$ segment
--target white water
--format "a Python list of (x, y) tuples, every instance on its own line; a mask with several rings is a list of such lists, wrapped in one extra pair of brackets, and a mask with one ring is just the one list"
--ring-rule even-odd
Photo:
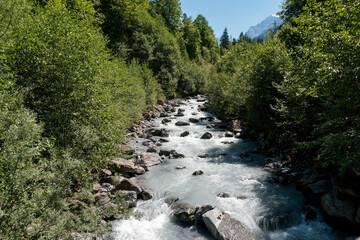
[[(259, 234), (265, 239), (326, 239), (331, 240), (340, 238), (333, 232), (329, 226), (320, 221), (307, 221), (302, 213), (304, 202), (303, 198), (293, 185), (285, 186), (272, 183), (270, 173), (264, 169), (265, 156), (255, 153), (256, 147), (251, 141), (233, 138), (218, 137), (225, 132), (220, 129), (206, 129), (206, 125), (210, 124), (206, 120), (183, 127), (175, 126), (175, 122), (181, 120), (187, 121), (191, 118), (198, 118), (212, 116), (211, 114), (197, 111), (199, 103), (191, 99), (189, 104), (180, 106), (185, 110), (185, 116), (174, 118), (168, 126), (161, 124), (161, 119), (156, 120), (160, 127), (170, 130), (169, 143), (164, 143), (159, 149), (174, 150), (185, 155), (184, 159), (168, 159), (162, 164), (151, 168), (149, 172), (137, 178), (137, 182), (153, 191), (154, 199), (147, 201), (139, 201), (136, 209), (138, 217), (113, 222), (113, 235), (115, 239), (142, 240), (213, 239), (205, 229), (197, 227), (190, 227), (182, 225), (175, 221), (171, 215), (171, 210), (165, 202), (168, 197), (178, 197), (182, 201), (198, 206), (210, 204), (221, 208), (250, 228), (252, 232)], [(267, 231), (263, 233), (256, 223), (260, 214), (271, 209), (284, 213), (287, 217), (289, 225), (276, 231)], [(201, 135), (209, 130), (214, 136), (211, 140), (200, 140)], [(221, 198), (216, 195), (222, 191), (230, 194), (231, 198)], [(241, 158), (240, 153), (250, 152), (251, 161), (247, 158)], [(197, 170), (202, 170), (205, 174), (193, 177), (192, 173)], [(191, 134), (184, 138), (179, 135), (186, 130)], [(209, 158), (200, 158), (196, 156), (205, 153), (209, 154)], [(138, 144), (137, 148), (140, 152), (147, 149)], [(179, 170), (175, 168), (180, 165), (186, 166), (186, 169)], [(224, 141), (233, 141), (230, 145), (222, 143)], [(246, 198), (237, 199), (239, 195), (246, 196)], [(220, 121), (216, 120), (210, 123), (220, 123)], [(197, 112), (196, 116), (191, 114)]]

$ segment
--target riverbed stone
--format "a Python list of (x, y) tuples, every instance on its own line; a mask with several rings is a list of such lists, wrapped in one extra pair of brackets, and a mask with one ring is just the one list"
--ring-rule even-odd
[(149, 200), (153, 198), (153, 196), (149, 189), (142, 187), (141, 186), (142, 191), (138, 195), (139, 198), (145, 201)]
[(169, 133), (168, 130), (165, 129), (151, 128), (147, 130), (147, 133), (149, 137), (155, 136), (162, 137), (169, 137)]
[(127, 178), (121, 177), (114, 177), (113, 179), (113, 183), (115, 187), (116, 188), (112, 189), (112, 192), (116, 192), (122, 190), (129, 191), (133, 191), (137, 193), (135, 194), (140, 194), (142, 191), (141, 187), (138, 184)]
[(354, 217), (357, 211), (355, 203), (349, 199), (343, 199), (338, 196), (334, 190), (333, 190), (321, 197), (321, 208), (326, 217), (334, 221), (339, 222), (339, 224), (346, 225), (344, 224), (349, 223), (351, 224), (355, 222), (355, 218)]
[(135, 174), (141, 174), (145, 173), (145, 169), (142, 167), (134, 164), (136, 163), (132, 160), (128, 160), (121, 158), (119, 158), (117, 159), (112, 160), (112, 164), (111, 166), (114, 171), (122, 172), (126, 173)]
[(174, 124), (177, 126), (189, 126), (190, 124), (190, 123), (183, 121), (179, 121)]
[(202, 219), (210, 233), (212, 234), (215, 239), (223, 240), (227, 239), (236, 240), (256, 240), (259, 238), (254, 234), (246, 227), (239, 221), (233, 218), (222, 210), (218, 208), (214, 208), (214, 209), (207, 212), (202, 216)]
[(208, 124), (206, 127), (206, 128), (211, 129), (215, 128), (217, 126), (214, 124)]
[(104, 205), (110, 202), (110, 198), (108, 193), (106, 192), (97, 192), (99, 193), (95, 194), (95, 201), (100, 205)]
[(179, 136), (181, 137), (185, 137), (189, 135), (190, 134), (189, 131), (185, 131)]
[(229, 193), (221, 192), (218, 194), (217, 193), (217, 197), (224, 198), (230, 198), (230, 194)]
[(159, 141), (163, 143), (165, 143), (169, 142), (169, 140), (164, 138), (160, 138)]
[(133, 155), (135, 153), (135, 149), (127, 145), (123, 144), (121, 144), (120, 147), (123, 152), (127, 155)]
[(211, 133), (209, 132), (204, 133), (201, 137), (201, 139), (211, 139), (213, 137)]
[(206, 154), (199, 154), (198, 157), (201, 158), (205, 158), (209, 157), (209, 155), (205, 153)]
[(225, 132), (225, 137), (234, 137), (234, 133), (229, 131)]
[(187, 166), (180, 165), (176, 167), (176, 169), (181, 170), (181, 169), (185, 169), (186, 167)]
[(196, 209), (195, 216), (195, 224), (198, 225), (202, 223), (203, 223), (202, 216), (207, 212), (215, 208), (211, 205), (204, 205)]
[(137, 203), (137, 193), (134, 191), (128, 191), (125, 190), (121, 191), (122, 196), (123, 196), (125, 201), (129, 206), (131, 208), (136, 207)]
[(194, 123), (199, 123), (199, 120), (194, 118), (190, 118), (189, 121), (189, 122)]
[(147, 171), (148, 171), (150, 167), (157, 165), (162, 163), (162, 160), (159, 154), (155, 153), (142, 153), (135, 161), (136, 164), (144, 168), (146, 172)]
[(192, 175), (196, 176), (204, 174), (203, 173), (203, 171), (202, 170), (198, 170), (194, 172), (193, 173)]
[(173, 213), (176, 218), (182, 222), (189, 224), (194, 224), (195, 222), (195, 213), (196, 209), (195, 206), (192, 205), (188, 203), (180, 202), (176, 202), (172, 207), (173, 210), (174, 208), (174, 213)]

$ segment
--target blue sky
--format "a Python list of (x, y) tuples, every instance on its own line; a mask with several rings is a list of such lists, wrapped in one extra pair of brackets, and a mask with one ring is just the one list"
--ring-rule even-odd
[(283, 0), (180, 0), (182, 11), (195, 19), (198, 14), (202, 14), (208, 21), (214, 32), (216, 37), (219, 38), (222, 34), (225, 27), (227, 27), (229, 35), (237, 39), (241, 32), (246, 32), (248, 28), (259, 23), (267, 17), (280, 11)]

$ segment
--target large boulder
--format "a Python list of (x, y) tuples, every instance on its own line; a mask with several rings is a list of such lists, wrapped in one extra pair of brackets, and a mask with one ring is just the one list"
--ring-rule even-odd
[(121, 191), (122, 196), (123, 196), (125, 201), (129, 206), (130, 207), (136, 207), (137, 203), (137, 193), (134, 191)]
[(183, 121), (179, 121), (174, 124), (177, 126), (186, 126), (190, 125), (190, 123)]
[(112, 192), (114, 192), (122, 190), (129, 191), (133, 191), (137, 193), (135, 194), (140, 194), (142, 191), (141, 187), (138, 184), (127, 178), (121, 177), (115, 177), (113, 180), (113, 185), (114, 183), (115, 187), (116, 188), (112, 189)]
[(135, 163), (140, 166), (143, 167), (147, 172), (151, 166), (157, 165), (162, 163), (162, 160), (159, 154), (155, 153), (142, 153), (136, 160)]
[(358, 209), (354, 202), (349, 198), (341, 198), (337, 195), (335, 191), (330, 191), (330, 192), (321, 197), (321, 209), (327, 219), (332, 222), (337, 224), (334, 227), (341, 229), (345, 229), (349, 227), (355, 223), (355, 217)]
[(209, 211), (205, 213), (202, 217), (202, 219), (210, 233), (214, 236), (215, 239), (220, 240), (230, 239), (233, 240), (253, 240), (260, 239), (256, 235), (249, 231), (250, 230), (246, 227), (239, 221), (233, 218), (228, 214), (218, 208)]
[(211, 133), (209, 132), (204, 133), (201, 137), (201, 139), (211, 139), (213, 137)]
[(123, 159), (121, 158), (117, 158), (119, 159), (112, 160), (112, 166), (113, 170), (120, 172), (128, 173), (133, 174), (141, 174), (145, 173), (145, 169), (143, 167), (136, 165), (135, 165), (134, 161), (130, 160)]
[(173, 206), (172, 204), (172, 209), (174, 209), (174, 211), (173, 213), (176, 218), (182, 222), (189, 224), (194, 224), (195, 222), (195, 214), (196, 208), (192, 205), (188, 203), (180, 202), (176, 202)]

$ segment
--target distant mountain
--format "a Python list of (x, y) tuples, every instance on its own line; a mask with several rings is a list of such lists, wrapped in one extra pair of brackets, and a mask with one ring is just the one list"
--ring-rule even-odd
[(277, 26), (281, 25), (283, 21), (282, 20), (280, 17), (274, 14), (268, 17), (260, 23), (255, 26), (250, 27), (246, 33), (251, 39), (255, 39), (260, 38), (264, 39), (264, 38), (269, 30), (274, 28), (274, 23)]

